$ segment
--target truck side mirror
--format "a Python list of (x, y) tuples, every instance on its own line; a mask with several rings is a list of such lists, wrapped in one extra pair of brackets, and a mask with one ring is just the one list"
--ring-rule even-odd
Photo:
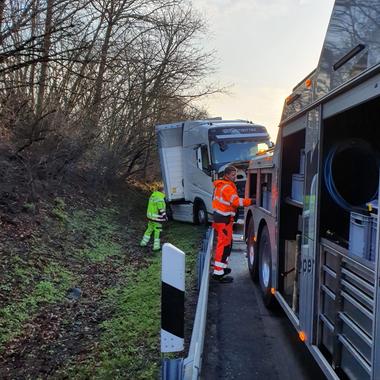
[(208, 165), (208, 167), (203, 169), (204, 172), (209, 176), (211, 176), (211, 165)]

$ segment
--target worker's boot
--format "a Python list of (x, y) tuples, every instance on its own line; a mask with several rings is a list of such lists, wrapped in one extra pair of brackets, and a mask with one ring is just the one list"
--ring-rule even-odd
[(212, 274), (212, 279), (216, 281), (214, 282), (225, 283), (232, 283), (233, 281), (233, 277), (229, 276), (222, 275)]
[(143, 238), (140, 243), (140, 246), (144, 247), (147, 246), (148, 243), (150, 239), (150, 236), (144, 235)]
[(224, 268), (223, 270), (224, 272), (222, 276), (223, 276), (227, 275), (231, 273), (231, 268)]
[(153, 250), (153, 251), (157, 251), (160, 250), (160, 239), (154, 239)]

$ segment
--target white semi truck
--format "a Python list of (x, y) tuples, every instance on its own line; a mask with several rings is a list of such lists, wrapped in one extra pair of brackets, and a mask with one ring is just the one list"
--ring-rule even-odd
[(265, 303), (270, 307), (275, 299), (285, 312), (328, 379), (333, 380), (341, 379), (374, 380), (380, 379), (380, 293), (379, 222), (378, 204), (379, 192), (380, 134), (379, 118), (380, 102), (380, 0), (336, 0), (317, 68), (295, 87), (285, 102), (275, 149), (251, 161), (247, 176), (246, 197), (255, 198), (257, 203), (245, 209), (245, 236), (247, 243), (248, 267), (252, 277), (259, 284)]
[(246, 172), (249, 160), (254, 157), (261, 147), (270, 145), (270, 138), (265, 127), (241, 120), (224, 120), (217, 118), (215, 119), (178, 122), (156, 126), (160, 163), (167, 201), (170, 207), (174, 220), (205, 224), (212, 220), (212, 199), (213, 187), (212, 182), (228, 164), (234, 164), (238, 169), (237, 184), (239, 195), (244, 195)]

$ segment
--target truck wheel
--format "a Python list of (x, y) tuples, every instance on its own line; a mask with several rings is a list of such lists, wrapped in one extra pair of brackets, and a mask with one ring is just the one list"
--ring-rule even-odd
[(173, 219), (173, 214), (172, 210), (171, 205), (167, 203), (166, 206), (166, 214), (169, 221), (172, 221)]
[(255, 238), (254, 231), (254, 222), (252, 218), (249, 222), (247, 234), (247, 259), (248, 267), (251, 277), (254, 282), (258, 282), (258, 261), (257, 246), (254, 239)]
[(273, 308), (275, 304), (275, 299), (271, 292), (272, 284), (272, 273), (271, 250), (269, 232), (267, 226), (264, 226), (260, 237), (258, 253), (259, 253), (259, 281), (264, 303), (267, 308)]
[(198, 202), (197, 204), (196, 202), (194, 213), (194, 223), (200, 225), (208, 226), (208, 217), (207, 210), (203, 202)]

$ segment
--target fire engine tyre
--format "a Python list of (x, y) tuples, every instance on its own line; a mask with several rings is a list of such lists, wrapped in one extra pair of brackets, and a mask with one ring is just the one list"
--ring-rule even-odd
[(258, 282), (259, 277), (258, 272), (258, 262), (257, 245), (255, 244), (254, 237), (255, 237), (254, 232), (254, 222), (252, 218), (249, 222), (247, 234), (247, 259), (248, 267), (251, 277), (254, 282)]
[(261, 233), (258, 250), (259, 258), (259, 280), (260, 286), (262, 293), (263, 301), (266, 307), (270, 309), (274, 307), (275, 303), (275, 299), (271, 292), (272, 284), (272, 273), (271, 250), (269, 232), (267, 226), (264, 226)]
[(206, 207), (202, 201), (200, 201), (196, 203), (194, 207), (194, 223), (198, 225), (208, 226), (208, 216)]

